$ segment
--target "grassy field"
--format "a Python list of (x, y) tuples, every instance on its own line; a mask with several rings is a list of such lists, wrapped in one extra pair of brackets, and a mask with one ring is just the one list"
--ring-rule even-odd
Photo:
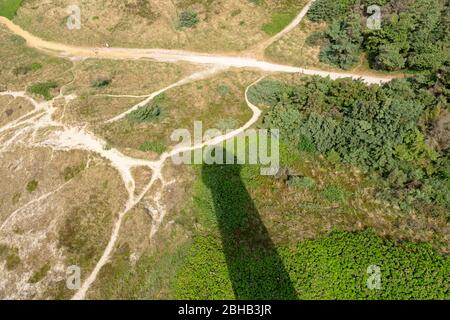
[(0, 0), (0, 16), (3, 16), (9, 19), (13, 19), (16, 14), (17, 11), (21, 5), (23, 1), (24, 0)]

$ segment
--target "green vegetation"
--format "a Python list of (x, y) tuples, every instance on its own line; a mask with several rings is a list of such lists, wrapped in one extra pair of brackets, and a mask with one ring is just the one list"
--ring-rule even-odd
[(4, 244), (0, 244), (0, 260), (5, 260), (6, 262), (6, 267), (9, 271), (13, 270), (19, 265), (21, 261), (19, 256), (19, 252), (17, 248), (13, 247), (9, 247), (9, 246)]
[(312, 5), (308, 13), (308, 18), (315, 22), (326, 21), (330, 22), (337, 17), (341, 16), (347, 12), (356, 1), (357, 0), (316, 0)]
[(133, 112), (128, 115), (128, 121), (132, 123), (140, 123), (154, 121), (160, 118), (162, 114), (162, 108), (158, 105), (149, 104), (149, 105), (144, 106)]
[(19, 46), (24, 45), (26, 44), (26, 40), (22, 37), (18, 35), (11, 35), (9, 38), (10, 41), (15, 45)]
[(330, 185), (332, 186), (327, 186), (321, 193), (324, 198), (328, 201), (333, 203), (336, 202), (340, 202), (345, 200), (346, 196), (346, 191), (342, 189), (342, 187), (335, 185)]
[(65, 181), (68, 181), (72, 179), (79, 174), (84, 170), (85, 166), (84, 164), (79, 164), (81, 165), (73, 166), (69, 166), (64, 169), (62, 173), (62, 177), (63, 176)]
[(149, 152), (149, 151), (161, 154), (166, 150), (166, 146), (163, 143), (159, 142), (149, 141), (145, 141), (138, 149), (144, 152)]
[(44, 265), (38, 270), (34, 273), (33, 274), (29, 280), (30, 283), (37, 283), (41, 281), (47, 274), (50, 269), (51, 268), (49, 263), (47, 263)]
[(102, 299), (169, 299), (173, 297), (173, 290), (175, 275), (184, 262), (190, 243), (180, 245), (175, 248), (165, 248), (158, 254), (144, 253), (133, 266), (130, 262), (130, 250), (128, 244), (126, 243), (117, 248), (114, 259), (101, 270), (97, 281), (103, 284), (98, 287), (98, 297)]
[(97, 88), (102, 88), (106, 87), (110, 85), (112, 81), (110, 78), (100, 77), (91, 82), (92, 87)]
[(191, 28), (195, 26), (199, 21), (197, 12), (196, 12), (192, 10), (188, 10), (181, 12), (177, 22), (177, 28)]
[(320, 53), (319, 57), (321, 61), (344, 69), (349, 69), (358, 63), (360, 58), (360, 49), (363, 39), (359, 16), (351, 16), (347, 19), (342, 21), (334, 20), (331, 24), (328, 31), (325, 34), (328, 41), (328, 45), (323, 47)]
[(53, 97), (51, 93), (51, 89), (55, 89), (59, 86), (58, 85), (55, 81), (46, 81), (48, 82), (38, 83), (34, 84), (29, 87), (28, 86), (28, 91), (33, 94), (39, 95), (45, 98), (45, 100), (51, 100)]
[(160, 120), (164, 115), (164, 109), (162, 105), (165, 99), (166, 99), (164, 95), (158, 96), (146, 105), (136, 110), (129, 114), (127, 118), (130, 123), (137, 124), (147, 122), (151, 122)]
[[(135, 15), (145, 19), (149, 22), (151, 23), (153, 22), (158, 18), (159, 14), (155, 12), (148, 0), (136, 0), (138, 1), (130, 2), (126, 2), (125, 5), (125, 9), (127, 13)], [(97, 19), (99, 18), (97, 17), (93, 17)]]
[(24, 1), (22, 0), (0, 0), (0, 16), (3, 16), (11, 20), (13, 19), (22, 2)]
[[(346, 69), (353, 67), (359, 62), (361, 53), (366, 52), (372, 68), (381, 70), (394, 71), (407, 69), (417, 71), (434, 71), (449, 63), (450, 59), (450, 28), (448, 22), (450, 15), (449, 2), (437, 0), (414, 0), (408, 1), (388, 0), (372, 1), (364, 0), (360, 1), (363, 6), (358, 6), (359, 1), (353, 0), (317, 0), (313, 5), (308, 13), (308, 17), (314, 21), (325, 21), (329, 22), (329, 28), (325, 35), (320, 56), (320, 61)], [(379, 4), (383, 9), (381, 30), (371, 30), (365, 26), (367, 16), (365, 11), (369, 5)]]
[(448, 97), (443, 97), (442, 92), (448, 92), (450, 71), (443, 69), (438, 74), (439, 81), (434, 77), (419, 77), (414, 80), (396, 80), (383, 86), (366, 86), (363, 82), (346, 79), (335, 81), (322, 78), (309, 78), (300, 86), (290, 86), (279, 82), (267, 80), (252, 89), (249, 95), (253, 102), (272, 106), (264, 118), (264, 127), (281, 129), (282, 140), (291, 145), (297, 145), (300, 150), (324, 155), (335, 163), (344, 162), (361, 168), (367, 173), (375, 173), (386, 181), (378, 186), (380, 194), (385, 198), (393, 201), (405, 209), (413, 207), (420, 208), (426, 203), (434, 213), (441, 212), (445, 215), (450, 216), (450, 188), (448, 177), (450, 168), (449, 147), (445, 142), (440, 141), (433, 129), (437, 124), (447, 118), (449, 108)]
[(263, 31), (271, 36), (276, 34), (283, 30), (286, 26), (288, 26), (295, 16), (294, 14), (288, 13), (274, 13), (271, 18), (271, 22), (264, 25), (263, 24), (262, 31)]
[[(216, 170), (207, 174), (203, 168), (203, 184), (197, 184), (195, 198), (195, 210), (199, 215), (200, 221), (206, 228), (200, 229), (183, 265), (178, 271), (175, 284), (176, 299), (230, 299), (241, 298), (247, 296), (277, 298), (280, 292), (289, 292), (292, 286), (295, 290), (295, 298), (302, 299), (450, 299), (450, 290), (448, 284), (450, 269), (450, 260), (436, 253), (429, 245), (385, 240), (369, 230), (356, 233), (334, 231), (329, 236), (313, 240), (301, 241), (294, 244), (278, 246), (274, 252), (264, 235), (264, 226), (258, 223), (253, 211), (251, 201), (239, 187), (239, 178), (235, 175), (230, 176), (230, 172), (239, 172), (238, 166), (213, 166), (209, 170)], [(367, 283), (371, 274), (367, 272), (371, 265), (379, 266), (381, 273), (381, 290), (368, 290)], [(244, 167), (240, 177), (246, 181), (249, 177), (249, 167)], [(279, 268), (279, 257), (289, 277), (285, 278)], [(222, 180), (209, 180), (210, 176), (216, 178), (220, 176)], [(263, 279), (263, 284), (257, 279)]]
[(239, 125), (238, 121), (236, 119), (230, 118), (226, 118), (224, 119), (220, 119), (220, 120), (216, 122), (215, 127), (223, 132), (230, 130), (237, 129)]
[(10, 271), (16, 268), (20, 263), (21, 262), (18, 249), (14, 247), (12, 248), (6, 245), (2, 244), (0, 244), (0, 259), (5, 260), (6, 260), (6, 269)]
[(218, 93), (220, 96), (224, 96), (228, 94), (230, 91), (230, 87), (226, 85), (220, 85), (218, 88)]
[(21, 75), (25, 75), (29, 73), (30, 72), (35, 72), (41, 69), (42, 67), (43, 66), (39, 63), (35, 63), (37, 62), (27, 65), (22, 65), (17, 67), (13, 69), (13, 74), (17, 76)]
[(293, 177), (287, 181), (287, 184), (290, 186), (299, 190), (310, 189), (314, 187), (315, 186), (315, 182), (314, 179), (307, 177)]
[(241, 165), (203, 165), (202, 170), (202, 180), (207, 190), (205, 202), (199, 200), (199, 206), (205, 216), (209, 215), (214, 227), (210, 238), (198, 238), (186, 263), (180, 271), (176, 286), (177, 298), (188, 299), (217, 299), (221, 298), (254, 299), (294, 299), (296, 295), (287, 272), (277, 251), (241, 178)]
[(90, 267), (95, 261), (101, 253), (108, 241), (113, 217), (109, 204), (103, 194), (97, 192), (90, 195), (88, 201), (71, 209), (62, 226), (58, 236), (59, 245), (65, 248), (71, 260), (81, 267)]
[(34, 192), (37, 188), (38, 186), (38, 181), (36, 180), (32, 180), (28, 182), (26, 186), (26, 190), (30, 193)]

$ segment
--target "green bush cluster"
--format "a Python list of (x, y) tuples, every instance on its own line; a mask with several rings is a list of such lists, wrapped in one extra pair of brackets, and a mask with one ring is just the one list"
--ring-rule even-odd
[(165, 145), (159, 142), (149, 141), (148, 141), (139, 146), (139, 150), (143, 151), (144, 152), (148, 152), (150, 151), (155, 152), (159, 154), (161, 154), (165, 151), (166, 147)]

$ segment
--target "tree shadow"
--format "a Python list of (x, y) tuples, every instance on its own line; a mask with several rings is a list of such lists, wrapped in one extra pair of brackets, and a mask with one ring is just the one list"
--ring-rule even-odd
[(204, 164), (202, 168), (202, 180), (211, 191), (216, 215), (221, 236), (228, 269), (236, 299), (248, 300), (257, 299), (293, 300), (297, 299), (297, 295), (282, 261), (252, 200), (241, 179), (241, 165), (208, 165)]

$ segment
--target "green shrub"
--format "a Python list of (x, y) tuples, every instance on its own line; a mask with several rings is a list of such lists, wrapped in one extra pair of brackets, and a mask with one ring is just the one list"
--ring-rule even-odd
[(161, 154), (166, 150), (166, 146), (162, 143), (158, 142), (149, 141), (145, 142), (138, 148), (138, 149), (144, 152), (149, 152), (149, 151)]
[(28, 282), (31, 283), (37, 283), (41, 281), (47, 274), (50, 269), (50, 264), (47, 263), (43, 266), (37, 271), (32, 275)]
[(20, 7), (23, 1), (24, 0), (1, 0), (0, 3), (0, 16), (3, 16), (11, 20), (13, 19), (16, 14), (17, 11)]
[(287, 26), (288, 26), (295, 16), (294, 14), (288, 13), (274, 13), (271, 18), (271, 22), (263, 25), (262, 27), (262, 31), (263, 31), (269, 35), (275, 35), (280, 32)]
[[(364, 0), (360, 1), (352, 0), (318, 0), (313, 3), (308, 13), (308, 17), (314, 21), (326, 21), (330, 24), (326, 35), (331, 45), (323, 46), (320, 56), (320, 61), (345, 69), (351, 68), (358, 62), (359, 51), (366, 50), (371, 68), (393, 71), (405, 69), (422, 71), (426, 70), (434, 72), (450, 62), (450, 52), (446, 49), (449, 45), (448, 24), (441, 22), (449, 20), (450, 5), (448, 1), (432, 0), (409, 0), (408, 5), (400, 6), (393, 0)], [(345, 25), (352, 19), (362, 26), (367, 17), (365, 10), (369, 5), (376, 5), (383, 6), (382, 28), (378, 30), (372, 30), (363, 26), (363, 31), (355, 32), (354, 28), (349, 30)], [(355, 33), (359, 37), (362, 32), (364, 37), (361, 41), (355, 42)]]
[(12, 270), (16, 268), (21, 262), (20, 255), (19, 257), (19, 252), (17, 248), (9, 248), (8, 250), (8, 254), (6, 257), (6, 266), (7, 270)]
[(32, 180), (27, 183), (26, 190), (30, 193), (34, 192), (37, 189), (38, 185), (38, 181), (34, 180)]
[(39, 63), (35, 62), (30, 65), (32, 71), (34, 71), (34, 72), (41, 69), (42, 67), (43, 66)]
[(65, 181), (68, 181), (72, 179), (84, 170), (85, 167), (84, 164), (80, 164), (82, 165), (74, 166), (69, 166), (64, 169), (62, 174), (64, 178)]
[(240, 9), (236, 9), (231, 12), (231, 16), (234, 17), (240, 14), (241, 14), (242, 10)]
[(312, 32), (305, 40), (305, 44), (311, 47), (316, 46), (324, 46), (326, 43), (326, 37), (325, 33), (321, 32)]
[(57, 83), (53, 81), (47, 81), (49, 82), (38, 83), (31, 85), (28, 89), (29, 92), (43, 97), (47, 100), (51, 100), (53, 97), (50, 92), (52, 88), (53, 89), (54, 89), (58, 87)]
[(305, 190), (312, 189), (315, 185), (315, 180), (309, 177), (293, 177), (287, 181), (287, 184), (292, 187), (301, 190)]
[(17, 35), (11, 35), (9, 38), (12, 43), (18, 46), (26, 44), (26, 40), (22, 37)]
[(336, 66), (343, 69), (349, 69), (359, 62), (360, 56), (360, 51), (363, 39), (359, 16), (355, 15), (351, 15), (343, 20), (334, 20), (329, 27), (329, 29), (325, 34), (329, 44), (321, 49), (319, 57), (322, 62)]
[(301, 134), (300, 136), (299, 143), (299, 148), (302, 152), (303, 151), (310, 153), (315, 153), (317, 150), (315, 145), (309, 137), (305, 135)]

